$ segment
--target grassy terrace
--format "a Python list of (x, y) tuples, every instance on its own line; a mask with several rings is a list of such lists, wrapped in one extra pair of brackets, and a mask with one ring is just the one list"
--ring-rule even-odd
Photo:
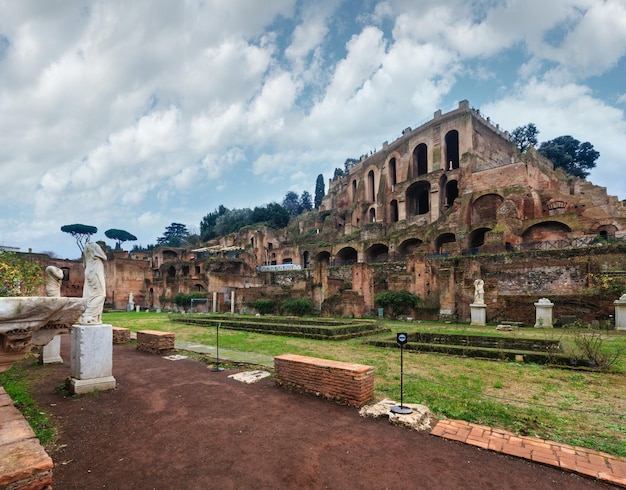
[[(404, 358), (404, 402), (426, 404), (436, 416), (466, 420), (516, 432), (608, 452), (615, 455), (626, 456), (626, 355), (622, 353), (612, 372), (606, 373), (590, 370), (572, 370), (531, 363), (519, 363), (503, 360), (488, 360), (406, 350)], [(494, 327), (473, 327), (449, 324), (386, 322), (387, 332), (345, 340), (324, 340), (233, 330), (222, 324), (220, 331), (220, 348), (274, 355), (291, 353), (365, 364), (375, 366), (376, 397), (399, 400), (399, 352), (397, 348), (381, 348), (365, 343), (373, 340), (384, 341), (395, 337), (396, 332), (419, 333), (444, 333), (478, 336), (496, 336), (560, 341), (566, 350), (575, 348), (575, 337), (581, 333), (573, 330), (524, 328), (510, 333), (495, 332)], [(129, 328), (134, 331), (149, 329), (175, 332), (176, 339), (215, 346), (216, 328), (171, 322), (166, 314), (129, 312), (125, 313), (105, 313), (104, 321), (115, 326)], [(626, 348), (626, 332), (602, 331), (605, 350), (616, 352)]]
[(224, 328), (277, 335), (281, 334), (296, 337), (331, 340), (340, 340), (373, 334), (388, 330), (381, 327), (377, 321), (371, 320), (357, 320), (286, 317), (266, 316), (262, 317), (202, 314), (169, 314), (170, 320), (177, 323), (183, 323), (191, 325), (212, 326), (219, 324)]
[[(589, 370), (574, 370), (527, 363), (459, 357), (440, 354), (407, 351), (404, 357), (404, 402), (409, 403), (424, 403), (436, 416), (466, 420), (512, 431), (604, 451), (616, 455), (626, 456), (626, 352), (621, 355), (611, 374)], [(400, 331), (411, 333), (424, 332), (559, 340), (566, 349), (574, 349), (575, 337), (581, 333), (574, 330), (522, 328), (512, 332), (496, 332), (494, 327), (476, 327), (449, 324), (388, 322), (384, 325), (392, 331), (359, 338), (337, 341), (322, 340), (231, 330), (222, 325), (220, 332), (220, 348), (274, 355), (292, 353), (371, 365), (375, 367), (376, 397), (399, 399), (399, 354), (397, 349), (388, 349), (367, 345), (366, 341), (388, 339)], [(174, 323), (163, 313), (106, 313), (103, 321), (135, 331), (145, 329), (175, 331), (177, 339), (210, 345), (215, 344), (215, 328)], [(626, 332), (601, 331), (605, 348), (615, 352), (626, 347)]]

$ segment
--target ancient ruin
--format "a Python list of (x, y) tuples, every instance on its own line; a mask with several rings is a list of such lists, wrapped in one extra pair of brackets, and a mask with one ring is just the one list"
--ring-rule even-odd
[[(587, 321), (604, 320), (614, 313), (614, 302), (626, 289), (626, 203), (606, 194), (606, 189), (558, 170), (532, 148), (520, 155), (507, 133), (462, 100), (456, 110), (443, 114), (438, 110), (431, 120), (414, 129), (407, 127), (396, 141), (383, 143), (380, 150), (364, 156), (343, 175), (331, 180), (320, 208), (293, 219), (287, 228), (250, 227), (192, 249), (161, 247), (143, 252), (110, 251), (104, 266), (107, 278), (106, 307), (125, 310), (130, 293), (140, 308), (172, 308), (175, 293), (201, 292), (213, 299), (216, 312), (252, 312), (247, 303), (264, 297), (279, 303), (288, 298), (309, 297), (323, 315), (363, 317), (376, 314), (374, 297), (383, 290), (408, 290), (422, 299), (414, 318), (470, 321), (475, 279), (484, 281), (484, 301), (487, 322), (514, 320), (532, 325), (535, 321), (533, 304), (546, 295), (554, 302), (554, 322), (567, 315)], [(30, 259), (64, 269), (63, 296), (80, 296), (84, 276), (77, 263), (32, 254)]]

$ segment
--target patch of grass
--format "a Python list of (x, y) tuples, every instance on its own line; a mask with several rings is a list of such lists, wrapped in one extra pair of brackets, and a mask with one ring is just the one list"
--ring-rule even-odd
[(27, 372), (22, 369), (16, 364), (10, 370), (0, 373), (0, 384), (11, 398), (15, 406), (22, 414), (34, 431), (36, 436), (44, 446), (50, 445), (56, 438), (56, 431), (52, 423), (48, 414), (37, 406), (30, 394), (31, 381), (28, 377)]
[[(603, 451), (626, 457), (626, 376), (620, 374), (626, 367), (626, 356), (621, 356), (612, 373), (602, 373), (594, 370), (576, 371), (534, 364), (476, 359), (430, 353), (404, 352), (404, 403), (425, 403), (435, 416), (461, 419), (515, 432)], [(291, 353), (369, 365), (375, 367), (375, 396), (379, 399), (386, 397), (400, 400), (400, 349), (383, 349), (364, 344), (363, 339), (332, 341), (244, 332), (220, 328), (220, 348), (271, 355)], [(406, 322), (389, 322), (384, 325), (393, 331), (369, 336), (368, 340), (389, 338), (400, 331), (409, 333), (421, 331), (490, 335), (508, 335), (520, 338), (556, 339), (573, 344), (576, 331), (568, 329), (545, 329), (521, 328), (508, 334), (494, 331), (494, 327), (477, 327), (465, 325)], [(149, 329), (174, 332), (177, 339), (215, 346), (216, 328), (170, 323), (166, 314), (128, 312), (104, 314), (104, 322), (134, 330)], [(613, 331), (604, 337), (607, 348), (618, 349), (626, 344), (626, 333)]]

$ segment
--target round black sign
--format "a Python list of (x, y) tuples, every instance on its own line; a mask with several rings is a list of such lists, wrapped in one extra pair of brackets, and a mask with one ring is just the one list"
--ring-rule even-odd
[(401, 345), (403, 345), (407, 343), (408, 341), (408, 337), (406, 333), (398, 333), (397, 336), (397, 342)]

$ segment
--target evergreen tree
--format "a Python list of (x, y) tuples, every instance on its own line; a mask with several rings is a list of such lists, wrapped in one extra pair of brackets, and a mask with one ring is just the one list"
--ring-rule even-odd
[(181, 247), (185, 245), (190, 235), (189, 231), (187, 229), (186, 225), (179, 223), (171, 223), (166, 229), (164, 235), (158, 238), (157, 239), (157, 245), (166, 246), (177, 247)]
[(529, 125), (518, 127), (512, 131), (510, 137), (511, 141), (515, 142), (517, 148), (520, 153), (524, 153), (531, 145), (536, 147), (537, 143), (537, 136), (539, 132), (535, 125), (532, 123), (527, 124)]
[(282, 205), (288, 212), (292, 216), (297, 216), (299, 213), (299, 209), (300, 199), (297, 193), (292, 191), (288, 191), (283, 200)]
[(303, 212), (312, 210), (313, 206), (312, 202), (311, 195), (309, 192), (305, 190), (301, 195), (300, 197), (299, 208), (299, 214), (303, 213)]
[(552, 161), (556, 168), (561, 168), (570, 174), (580, 178), (586, 178), (589, 174), (589, 170), (593, 169), (596, 165), (595, 161), (599, 158), (600, 154), (596, 151), (591, 143), (587, 142), (581, 143), (570, 135), (564, 135), (556, 138), (547, 142), (543, 142), (539, 148), (539, 152)]
[(319, 174), (317, 178), (315, 188), (314, 207), (319, 208), (322, 202), (323, 198), (325, 194), (325, 184), (323, 175)]

